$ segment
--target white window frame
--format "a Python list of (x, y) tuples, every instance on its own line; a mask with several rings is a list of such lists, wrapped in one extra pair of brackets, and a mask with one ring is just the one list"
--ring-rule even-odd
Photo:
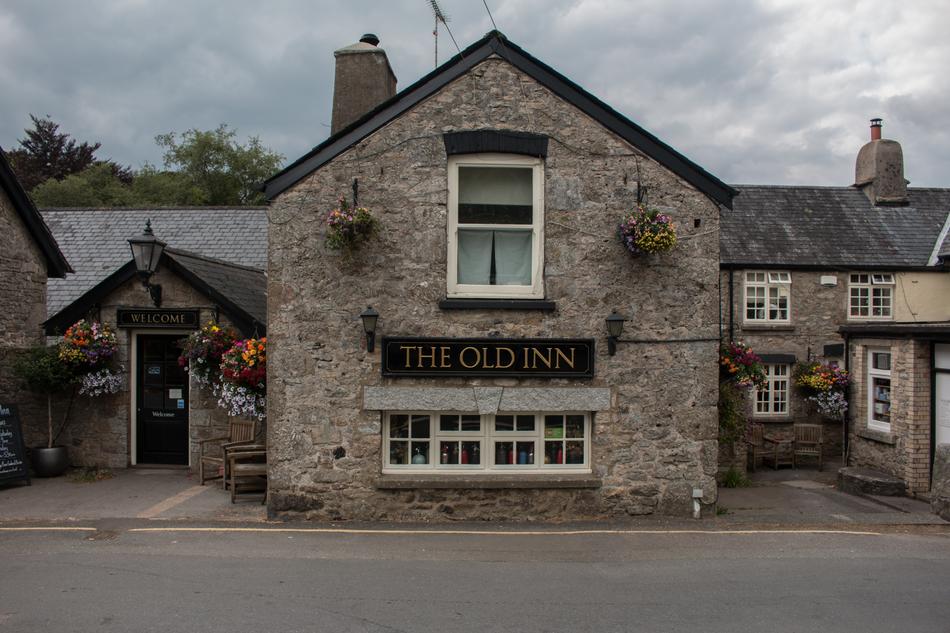
[[(893, 400), (893, 384), (892, 380), (893, 354), (889, 348), (868, 348), (867, 353), (867, 375), (866, 386), (868, 393), (867, 398), (868, 402), (867, 425), (869, 429), (889, 433), (891, 429), (890, 419)], [(888, 381), (888, 392), (886, 400), (876, 398), (874, 387), (875, 379)], [(873, 362), (874, 354), (888, 354), (888, 370), (875, 368)], [(876, 418), (875, 404), (887, 402), (888, 412), (888, 420)]]
[[(790, 385), (790, 366), (784, 363), (764, 364), (768, 386), (764, 389), (755, 388), (753, 398), (753, 413), (755, 417), (788, 417), (790, 413), (789, 389)], [(780, 374), (778, 368), (782, 368)]]
[[(895, 276), (891, 273), (850, 273), (848, 288), (848, 319), (864, 321), (886, 321), (893, 320), (895, 294), (894, 289), (896, 285)], [(874, 309), (875, 292), (879, 291), (881, 300), (885, 297), (885, 289), (887, 301), (887, 315), (873, 315)], [(860, 315), (861, 306), (855, 304), (855, 300), (862, 297), (854, 293), (863, 292), (867, 301), (867, 315)]]
[[(789, 271), (771, 271), (757, 270), (755, 271), (746, 271), (744, 278), (744, 322), (753, 323), (772, 323), (787, 324), (791, 322), (791, 276)], [(757, 294), (761, 291), (765, 304), (762, 318), (749, 317), (749, 306), (750, 290)], [(770, 303), (774, 292), (778, 299), (784, 294), (787, 305), (786, 318), (771, 318), (770, 313)]]
[[(455, 475), (536, 475), (545, 473), (560, 474), (591, 474), (591, 436), (592, 416), (589, 412), (571, 411), (503, 412), (481, 415), (481, 432), (440, 432), (440, 415), (478, 415), (471, 412), (445, 411), (421, 411), (384, 411), (382, 429), (382, 474), (434, 474), (450, 476)], [(412, 416), (430, 416), (428, 464), (411, 464), (412, 452), (410, 443), (408, 464), (390, 464), (390, 418), (395, 415), (408, 415), (411, 423)], [(477, 440), (481, 442), (481, 464), (441, 464), (441, 441), (467, 441)], [(544, 464), (545, 441), (553, 442), (558, 441), (566, 442), (583, 441), (583, 464)], [(517, 448), (517, 442), (532, 442), (534, 446), (535, 464), (496, 464), (495, 442), (513, 442), (513, 446)], [(583, 438), (545, 438), (545, 416), (563, 416), (565, 430), (567, 416), (584, 416)], [(533, 415), (535, 419), (534, 431), (495, 431), (495, 417), (504, 415)], [(562, 458), (567, 461), (567, 454)], [(393, 438), (397, 441), (408, 441)]]
[[(454, 298), (544, 298), (543, 278), (544, 246), (543, 161), (539, 158), (506, 154), (478, 154), (453, 156), (448, 158), (448, 228), (447, 251), (447, 296)], [(481, 228), (490, 229), (501, 226), (512, 229), (531, 229), (532, 233), (532, 282), (530, 286), (466, 284), (458, 283), (458, 224), (459, 167), (528, 167), (532, 169), (532, 198), (533, 208), (531, 225), (512, 225), (466, 224), (466, 228), (477, 229)]]

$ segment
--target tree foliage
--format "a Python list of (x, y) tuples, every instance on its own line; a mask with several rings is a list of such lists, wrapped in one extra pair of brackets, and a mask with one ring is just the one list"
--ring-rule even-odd
[(193, 129), (184, 132), (180, 137), (173, 132), (157, 136), (156, 143), (165, 149), (164, 158), (165, 167), (183, 176), (188, 183), (202, 194), (202, 204), (213, 205), (245, 205), (263, 202), (263, 195), (258, 189), (259, 185), (280, 168), (283, 156), (264, 147), (258, 137), (250, 137), (246, 145), (239, 144), (236, 140), (236, 132), (228, 128), (227, 124), (222, 124), (214, 130), (204, 131)]
[[(265, 199), (257, 187), (280, 168), (283, 157), (263, 146), (257, 137), (251, 137), (245, 145), (237, 141), (235, 131), (223, 124), (214, 130), (206, 131), (192, 129), (180, 135), (173, 132), (156, 136), (156, 143), (164, 149), (164, 170), (147, 163), (128, 177), (112, 163), (93, 161), (91, 157), (99, 144), (77, 146), (63, 134), (60, 140), (77, 152), (81, 147), (90, 158), (84, 169), (64, 174), (59, 178), (49, 178), (33, 188), (31, 193), (37, 205), (45, 207), (191, 206), (207, 205), (234, 206), (257, 204)], [(54, 134), (57, 126), (50, 122)]]
[(79, 173), (95, 165), (106, 165), (115, 177), (122, 182), (128, 184), (132, 179), (132, 171), (109, 160), (98, 160), (95, 156), (96, 151), (101, 147), (100, 143), (78, 142), (67, 134), (59, 131), (59, 125), (47, 117), (39, 118), (30, 113), (34, 128), (25, 130), (26, 138), (18, 140), (20, 147), (9, 152), (8, 156), (19, 180), (28, 191), (50, 180), (62, 180), (70, 175)]

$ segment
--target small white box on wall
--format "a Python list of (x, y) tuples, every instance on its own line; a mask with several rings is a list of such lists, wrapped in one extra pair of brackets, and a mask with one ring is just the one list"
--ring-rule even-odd
[(837, 276), (833, 275), (820, 275), (820, 285), (826, 287), (833, 287), (837, 286), (838, 282)]

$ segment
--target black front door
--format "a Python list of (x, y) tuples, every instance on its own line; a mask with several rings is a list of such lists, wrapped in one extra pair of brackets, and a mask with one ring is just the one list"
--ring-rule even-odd
[(188, 385), (187, 374), (178, 364), (180, 349), (176, 344), (182, 337), (178, 335), (139, 335), (138, 339), (137, 366), (138, 387), (137, 392), (137, 463), (164, 464), (188, 464)]

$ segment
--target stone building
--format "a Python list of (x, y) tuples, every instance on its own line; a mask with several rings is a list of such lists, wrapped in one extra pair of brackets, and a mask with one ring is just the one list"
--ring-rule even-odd
[[(19, 404), (21, 420), (45, 415), (45, 408), (19, 386), (10, 370), (14, 357), (25, 349), (44, 342), (42, 323), (46, 316), (47, 278), (63, 277), (72, 270), (43, 219), (18, 181), (4, 153), (0, 147), (0, 404)], [(28, 425), (24, 429), (27, 445), (42, 442), (42, 435)]]
[[(719, 223), (721, 208), (730, 206), (734, 190), (500, 34), (494, 31), (396, 95), (388, 61), (374, 36), (339, 51), (333, 114), (352, 121), (266, 183), (269, 206), (268, 311), (268, 421), (270, 513), (328, 519), (568, 519), (692, 511), (694, 494), (706, 505), (716, 501)], [(679, 234), (678, 248), (667, 254), (633, 258), (616, 237), (618, 223), (637, 203), (639, 194), (674, 218)], [(341, 196), (372, 211), (382, 225), (378, 235), (350, 256), (326, 248), (326, 216)], [(369, 112), (347, 90), (347, 72), (363, 73), (385, 88)], [(628, 320), (613, 355), (604, 321), (614, 310)], [(379, 313), (373, 336), (365, 335), (360, 314)]]
[[(204, 391), (194, 387), (178, 364), (178, 341), (210, 320), (233, 326), (246, 336), (265, 334), (266, 324), (265, 273), (267, 226), (263, 208), (202, 208), (176, 209), (45, 209), (42, 214), (76, 270), (74, 274), (50, 282), (48, 289), (49, 315), (44, 324), (47, 336), (57, 336), (82, 317), (97, 320), (115, 328), (119, 343), (117, 362), (123, 367), (124, 385), (119, 394), (91, 399), (78, 396), (61, 442), (69, 447), (71, 464), (120, 468), (138, 464), (172, 464), (197, 466), (196, 441), (226, 432), (227, 418)], [(149, 284), (161, 290), (153, 293), (144, 288), (133, 261), (128, 240), (141, 234), (147, 223), (167, 246)]]
[(879, 469), (904, 479), (912, 492), (927, 491), (935, 441), (950, 441), (938, 420), (931, 397), (950, 399), (950, 391), (935, 392), (935, 359), (941, 358), (941, 342), (950, 341), (950, 269), (947, 257), (950, 252), (950, 189), (908, 188), (904, 179), (902, 151), (898, 142), (881, 138), (881, 121), (872, 120), (872, 140), (862, 148), (857, 158), (855, 184), (849, 187), (739, 186), (733, 212), (722, 216), (721, 248), (722, 326), (725, 340), (739, 340), (751, 346), (767, 365), (769, 388), (755, 391), (749, 401), (750, 419), (765, 424), (770, 435), (790, 437), (793, 422), (817, 422), (821, 418), (793, 385), (792, 373), (795, 362), (817, 360), (846, 367), (852, 375), (848, 432), (844, 433), (840, 422), (825, 422), (825, 452), (839, 455), (847, 448), (849, 464)]

